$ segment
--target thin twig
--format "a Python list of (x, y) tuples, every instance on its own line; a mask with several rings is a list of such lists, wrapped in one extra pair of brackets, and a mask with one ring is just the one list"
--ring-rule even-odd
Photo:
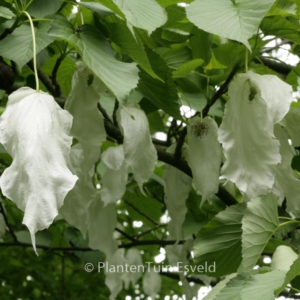
[(143, 236), (149, 233), (151, 233), (151, 232), (163, 227), (167, 226), (167, 224), (160, 224), (156, 226), (155, 227), (140, 233), (134, 236), (137, 240), (138, 239)]
[[(118, 248), (124, 248), (126, 249), (139, 246), (154, 245), (166, 246), (169, 245), (179, 244), (184, 244), (185, 242), (184, 240), (180, 241), (170, 240), (141, 240), (143, 241), (136, 240), (136, 241), (119, 245)], [(96, 251), (88, 247), (54, 247), (43, 245), (36, 245), (36, 249), (41, 249), (49, 252), (58, 251), (62, 251), (66, 252), (75, 251), (81, 252)], [(5, 243), (0, 243), (0, 247), (7, 247), (11, 246), (15, 247), (32, 248), (32, 244), (30, 243), (18, 242), (3, 242)]]
[(13, 239), (15, 243), (19, 243), (19, 242), (10, 223), (9, 222), (3, 206), (3, 204), (4, 203), (0, 202), (0, 213), (3, 215), (4, 221)]
[(129, 201), (127, 199), (123, 198), (123, 200), (125, 203), (131, 207), (137, 212), (141, 215), (145, 217), (145, 218), (151, 222), (156, 225), (159, 225), (159, 223), (154, 220), (146, 214), (143, 212), (133, 204)]
[(104, 108), (103, 108), (99, 102), (98, 101), (97, 106), (99, 110), (102, 114), (105, 120), (112, 124), (112, 120), (111, 119)]
[(123, 236), (132, 241), (135, 241), (135, 238), (129, 235), (125, 232), (118, 228), (115, 228), (115, 232), (116, 231), (122, 234)]
[(118, 127), (117, 114), (118, 109), (119, 107), (119, 103), (117, 99), (116, 98), (113, 112), (113, 122), (116, 127)]

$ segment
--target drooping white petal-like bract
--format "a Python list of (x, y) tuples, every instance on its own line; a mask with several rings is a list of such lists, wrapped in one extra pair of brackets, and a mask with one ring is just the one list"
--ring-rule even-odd
[(203, 204), (206, 199), (218, 192), (219, 180), (219, 174), (221, 162), (221, 150), (218, 138), (218, 127), (215, 121), (209, 117), (205, 117), (201, 123), (200, 118), (192, 118), (187, 129), (188, 131), (188, 162), (191, 168), (195, 185), (202, 195), (202, 199), (201, 203)]
[(292, 143), (294, 147), (299, 147), (300, 145), (300, 125), (299, 127), (300, 121), (300, 108), (298, 107), (294, 107), (292, 106), (289, 111), (281, 122), (280, 124), (281, 124), (286, 128), (289, 133), (291, 137)]
[(89, 172), (100, 156), (100, 147), (102, 142), (106, 140), (106, 135), (103, 118), (97, 107), (97, 104), (102, 94), (105, 94), (106, 88), (98, 78), (96, 75), (94, 75), (84, 63), (80, 63), (78, 69), (73, 77), (72, 84), (72, 90), (68, 97), (64, 108), (69, 111), (74, 118), (70, 134), (78, 140), (81, 144), (84, 152), (85, 160), (83, 167), (86, 172)]
[(257, 86), (260, 90), (261, 96), (265, 101), (273, 119), (273, 123), (276, 124), (281, 121), (286, 114), (287, 114), (290, 109), (290, 105), (293, 101), (293, 97), (292, 92), (293, 92), (292, 87), (280, 79), (276, 76), (272, 75), (261, 75), (257, 74), (250, 70), (247, 74), (252, 83)]
[(115, 300), (118, 295), (121, 291), (123, 287), (123, 282), (122, 277), (127, 274), (122, 272), (123, 271), (122, 267), (126, 264), (126, 261), (124, 253), (124, 249), (118, 249), (113, 256), (106, 259), (105, 276), (106, 274), (105, 283), (106, 285), (109, 289), (111, 293), (110, 294), (109, 300)]
[(106, 256), (107, 259), (109, 259), (114, 255), (118, 248), (117, 241), (113, 238), (113, 233), (117, 224), (116, 208), (114, 204), (110, 204), (104, 207), (103, 203), (99, 197), (92, 202), (91, 203), (88, 209), (88, 221), (89, 243), (89, 247), (93, 249), (102, 251)]
[(124, 154), (123, 145), (108, 148), (102, 155), (102, 160), (107, 167), (102, 179), (102, 188), (100, 192), (101, 199), (105, 204), (114, 203), (118, 201), (122, 197), (126, 190), (126, 185), (128, 176), (127, 169), (127, 165), (124, 159)]
[(18, 207), (25, 212), (23, 222), (28, 228), (31, 235), (33, 245), (35, 249), (35, 232), (49, 227), (63, 203), (65, 196), (74, 186), (77, 178), (67, 167), (66, 158), (69, 153), (72, 139), (68, 134), (72, 124), (72, 117), (69, 113), (58, 106), (53, 97), (43, 92), (37, 92), (30, 88), (25, 87), (18, 90), (10, 95), (7, 107), (0, 120), (0, 141), (13, 158), (13, 164), (5, 170), (0, 180), (1, 189), (5, 196), (15, 202)]
[(124, 144), (123, 142), (124, 149), (125, 161), (132, 169), (133, 175), (142, 192), (143, 190), (143, 183), (147, 181), (153, 173), (157, 159), (157, 152), (151, 140), (151, 137), (149, 129), (149, 124), (146, 116), (143, 110), (131, 107), (127, 107), (126, 109), (122, 108), (119, 111), (119, 121), (124, 137)]
[(98, 193), (96, 189), (93, 184), (92, 179), (92, 175), (84, 170), (86, 159), (81, 143), (79, 143), (72, 147), (70, 154), (67, 161), (69, 167), (72, 172), (78, 176), (78, 180), (75, 185), (75, 186), (67, 195), (65, 199), (64, 204), (61, 208), (60, 211), (65, 220), (70, 224), (74, 226), (80, 230), (84, 238), (86, 237), (87, 228), (88, 224), (88, 209), (90, 202), (97, 198)]
[(291, 147), (288, 142), (288, 137), (285, 131), (280, 125), (275, 125), (275, 134), (276, 138), (280, 141), (280, 145), (281, 163), (277, 165), (277, 168), (273, 192), (279, 196), (282, 202), (285, 197), (287, 201), (287, 211), (293, 213), (296, 217), (300, 216), (299, 212), (300, 208), (300, 180), (296, 178), (293, 170), (291, 167), (291, 162), (293, 158), (293, 153)]
[(71, 170), (79, 178), (73, 190), (69, 192), (61, 209), (61, 212), (66, 221), (80, 230), (85, 238), (87, 227), (88, 215), (87, 210), (90, 202), (96, 198), (97, 192), (92, 182), (93, 168), (100, 155), (100, 150), (101, 144), (106, 138), (106, 133), (104, 127), (103, 117), (99, 112), (97, 106), (100, 97), (107, 89), (101, 81), (88, 69), (84, 63), (80, 62), (78, 69), (73, 77), (72, 90), (67, 99), (65, 107), (74, 117), (71, 133), (79, 142), (72, 148), (68, 163)]
[(240, 74), (230, 84), (228, 93), (230, 98), (226, 105), (223, 121), (219, 131), (219, 141), (223, 144), (226, 160), (222, 170), (223, 176), (227, 179), (235, 183), (239, 189), (250, 197), (265, 194), (271, 189), (274, 183), (276, 170), (276, 165), (280, 162), (281, 158), (279, 152), (279, 142), (275, 139), (273, 131), (274, 123), (274, 117), (270, 111), (266, 102), (262, 97), (262, 92), (259, 86), (252, 82), (248, 74)]
[[(177, 240), (181, 240), (183, 236), (182, 235), (182, 225), (185, 219), (186, 211), (187, 213), (186, 203), (189, 193), (192, 187), (192, 178), (176, 168), (170, 165), (166, 165), (164, 174), (165, 186), (164, 190), (165, 192), (165, 201), (171, 220), (169, 223), (168, 228), (171, 238), (175, 238)], [(171, 153), (174, 153), (176, 146), (174, 143), (167, 151)]]
[(143, 278), (143, 290), (145, 293), (146, 294), (152, 298), (150, 299), (155, 299), (161, 288), (161, 275), (160, 277), (159, 273), (155, 272), (154, 269), (148, 269), (145, 274)]

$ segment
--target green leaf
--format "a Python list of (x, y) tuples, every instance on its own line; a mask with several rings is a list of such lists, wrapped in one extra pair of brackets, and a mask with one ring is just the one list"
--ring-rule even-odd
[(155, 52), (159, 54), (166, 62), (169, 67), (173, 68), (177, 68), (181, 66), (183, 64), (191, 60), (192, 60), (192, 56), (191, 51), (189, 48), (185, 47), (181, 47), (179, 48), (159, 48), (155, 49)]
[[(157, 0), (158, 3), (163, 7), (165, 7), (180, 3), (184, 2), (181, 0)], [(194, 0), (185, 0), (184, 3), (190, 3)]]
[[(66, 97), (70, 93), (72, 85), (72, 78), (74, 74), (77, 69), (77, 65), (76, 64), (72, 58), (68, 56), (66, 56), (61, 63), (58, 70), (56, 79), (58, 83), (60, 86), (62, 92)], [(56, 61), (59, 57), (60, 56), (56, 55), (52, 57), (51, 57), (42, 68), (46, 75), (51, 76)]]
[(222, 280), (204, 299), (205, 300), (251, 300), (256, 299), (271, 300), (275, 299), (274, 293), (277, 288), (281, 286), (284, 280), (285, 271), (281, 271), (275, 270), (267, 272), (263, 270), (261, 273), (255, 274), (258, 271), (254, 270), (246, 273), (239, 274), (229, 280), (226, 277), (226, 285), (222, 284)]
[(164, 9), (154, 0), (147, 0), (147, 2), (142, 1), (138, 0), (114, 0), (114, 2), (122, 11), (125, 15), (128, 22), (133, 26), (147, 30), (150, 34), (157, 28), (163, 25), (167, 20), (167, 15)]
[(284, 246), (279, 246), (276, 250), (272, 258), (272, 261), (271, 266), (274, 270), (278, 270), (287, 271), (284, 282), (281, 287), (279, 287), (276, 291), (277, 295), (285, 288), (287, 284), (291, 282), (300, 272), (300, 258), (290, 247)]
[(278, 15), (287, 16), (291, 15), (295, 15), (297, 12), (297, 4), (290, 0), (277, 0), (268, 13), (267, 16)]
[(84, 25), (79, 28), (79, 33), (77, 36), (73, 27), (65, 18), (58, 17), (53, 21), (49, 34), (65, 39), (78, 48), (82, 54), (83, 60), (88, 66), (103, 82), (120, 101), (125, 101), (131, 90), (136, 87), (138, 80), (138, 70), (135, 63), (125, 63), (117, 60), (113, 51), (110, 45), (103, 35), (93, 27), (89, 25)]
[(201, 59), (194, 59), (180, 66), (177, 70), (173, 72), (173, 78), (181, 78), (186, 77), (189, 73), (197, 68), (202, 65), (203, 65), (204, 61)]
[(178, 120), (182, 119), (180, 112), (180, 109), (176, 87), (172, 79), (172, 74), (170, 69), (168, 68), (163, 59), (160, 58), (154, 51), (146, 50), (149, 59), (153, 70), (164, 82), (153, 78), (144, 71), (140, 71), (140, 79), (138, 87), (141, 93), (156, 106), (164, 111)]
[[(0, 55), (11, 60), (15, 61), (20, 69), (28, 62), (33, 58), (33, 50), (32, 35), (31, 31), (30, 26), (26, 25), (22, 25), (0, 42)], [(37, 54), (55, 40), (55, 38), (48, 35), (48, 31), (50, 27), (50, 23), (43, 22), (40, 23), (35, 31), (36, 35), (36, 42)]]
[(203, 59), (206, 65), (210, 62), (211, 58), (211, 54), (212, 40), (211, 34), (208, 33), (194, 26), (193, 30), (191, 32), (192, 36), (189, 40), (190, 45), (192, 50), (193, 56), (194, 59), (199, 58)]
[(60, 38), (66, 40), (72, 44), (72, 45), (78, 49), (80, 45), (79, 44), (79, 39), (77, 34), (76, 34), (74, 26), (64, 17), (57, 15), (56, 15), (52, 21), (51, 26), (48, 32), (50, 36), (52, 36)]
[(279, 226), (277, 211), (277, 198), (274, 194), (269, 194), (260, 198), (255, 198), (247, 203), (247, 208), (244, 212), (244, 217), (242, 221), (242, 227), (243, 231), (242, 238), (242, 252), (243, 260), (239, 270), (248, 270), (254, 267), (263, 250), (273, 234)]
[[(118, 15), (123, 19), (125, 19), (125, 15), (124, 14), (114, 2), (110, 0), (96, 0), (97, 2), (106, 7), (110, 10), (114, 12), (114, 13)], [(96, 2), (89, 3), (90, 7), (89, 8), (93, 10), (97, 13), (96, 9), (98, 9), (96, 4), (94, 5), (95, 4), (91, 4)]]
[(42, 0), (35, 0), (29, 7), (28, 9), (28, 13), (36, 18), (44, 18), (45, 16), (55, 14), (61, 6), (63, 2), (59, 0), (44, 1)]
[(118, 22), (109, 24), (110, 35), (110, 39), (115, 43), (126, 53), (135, 61), (152, 77), (161, 80), (154, 72), (151, 66), (143, 45), (138, 37), (135, 38), (132, 33), (128, 28), (125, 23), (123, 25), (120, 21), (116, 21)]
[(95, 2), (79, 2), (79, 6), (80, 5), (93, 11), (97, 13), (100, 17), (104, 17), (110, 15), (115, 14), (116, 12), (99, 3)]
[(2, 7), (1, 5), (0, 10), (0, 17), (2, 17), (6, 19), (11, 19), (16, 16), (15, 15), (10, 9), (9, 9), (5, 7)]
[(227, 38), (239, 41), (246, 45), (250, 50), (251, 48), (248, 39), (254, 34), (256, 33), (260, 23), (264, 16), (271, 7), (275, 0), (267, 0), (263, 1), (259, 0), (247, 1), (238, 1), (238, 2), (227, 0), (195, 0), (191, 5), (186, 8), (187, 16), (189, 20), (201, 29), (214, 34)]
[(235, 272), (238, 268), (242, 260), (241, 254), (242, 248), (241, 244), (242, 226), (243, 211), (245, 210), (246, 206), (245, 204), (237, 204), (239, 205), (232, 206), (221, 212), (212, 219), (208, 224), (201, 228), (194, 243), (195, 264), (204, 265), (205, 261), (209, 265), (215, 263), (216, 265), (216, 269), (214, 273), (209, 273), (209, 276), (218, 277)]
[(300, 43), (300, 32), (299, 28), (293, 25), (289, 20), (282, 16), (277, 16), (273, 17), (269, 17), (264, 19), (260, 27), (264, 34), (267, 35), (273, 35), (281, 38), (290, 40), (296, 43)]
[(84, 25), (81, 29), (80, 38), (82, 45), (81, 47), (82, 51), (83, 59), (90, 68), (105, 84), (120, 101), (124, 101), (127, 97), (132, 89), (136, 87), (139, 79), (137, 67), (135, 63), (125, 63), (117, 60), (109, 44), (101, 33), (97, 31), (92, 27), (88, 25)]

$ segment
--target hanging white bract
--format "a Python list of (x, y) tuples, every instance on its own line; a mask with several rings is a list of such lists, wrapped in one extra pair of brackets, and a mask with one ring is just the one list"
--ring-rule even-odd
[(63, 203), (66, 194), (74, 187), (77, 177), (71, 173), (66, 164), (66, 157), (69, 153), (72, 139), (68, 134), (72, 124), (72, 117), (69, 113), (58, 106), (53, 97), (43, 92), (37, 92), (30, 88), (25, 87), (18, 90), (10, 95), (6, 109), (0, 119), (0, 141), (8, 152), (13, 158), (13, 164), (5, 170), (0, 180), (1, 189), (5, 196), (15, 202), (18, 207), (25, 212), (23, 222), (28, 228), (30, 232), (34, 249), (35, 249), (35, 232), (49, 227)]
[(266, 194), (272, 187), (274, 183), (276, 170), (276, 166), (281, 160), (279, 149), (279, 143), (274, 136), (274, 124), (279, 122), (287, 112), (292, 99), (291, 87), (290, 87), (273, 75), (265, 75), (261, 76), (250, 71), (245, 74), (239, 74), (230, 84), (228, 93), (230, 98), (226, 106), (222, 124), (219, 131), (219, 141), (223, 144), (226, 160), (222, 170), (223, 176), (236, 184), (238, 188), (250, 198), (256, 196)]
[(110, 203), (115, 203), (122, 197), (126, 190), (126, 185), (128, 176), (127, 169), (127, 165), (124, 160), (124, 154), (123, 145), (108, 148), (101, 156), (103, 162), (107, 168), (103, 176), (102, 181), (102, 187), (100, 193), (101, 199), (106, 205)]
[[(171, 239), (181, 240), (183, 237), (183, 233), (182, 226), (184, 222), (187, 210), (186, 205), (186, 201), (189, 195), (189, 193), (192, 187), (192, 178), (176, 168), (170, 165), (166, 165), (164, 175), (165, 185), (164, 189), (165, 193), (165, 203), (171, 219), (168, 225), (168, 229)], [(174, 144), (166, 151), (170, 153), (175, 153), (176, 144)], [(186, 144), (183, 147), (183, 152), (186, 151)]]
[(114, 255), (118, 248), (118, 242), (113, 238), (113, 233), (117, 225), (117, 219), (116, 208), (115, 204), (110, 204), (104, 207), (104, 205), (99, 196), (98, 198), (92, 201), (88, 209), (88, 223), (89, 243), (89, 247), (93, 249), (102, 251), (106, 255), (106, 259), (110, 259)]
[(107, 89), (104, 85), (89, 69), (83, 62), (78, 62), (79, 66), (73, 77), (72, 84), (72, 90), (67, 99), (65, 107), (74, 117), (73, 123), (70, 133), (80, 142), (72, 148), (68, 163), (71, 171), (79, 177), (74, 189), (66, 196), (64, 205), (60, 210), (65, 220), (70, 224), (78, 228), (85, 238), (87, 228), (88, 213), (87, 210), (90, 202), (96, 198), (97, 192), (93, 184), (92, 179), (94, 172), (93, 168), (100, 156), (100, 149), (102, 142), (106, 140), (106, 135), (103, 118), (98, 109), (97, 104), (101, 94), (105, 93)]
[(218, 138), (218, 127), (215, 121), (211, 118), (207, 117), (202, 120), (199, 117), (191, 119), (188, 129), (188, 163), (191, 168), (195, 185), (197, 189), (201, 192), (202, 196), (201, 204), (203, 204), (206, 199), (218, 192), (219, 184), (219, 174), (221, 162), (221, 150)]
[(294, 172), (291, 166), (293, 155), (292, 149), (288, 142), (288, 137), (284, 129), (279, 125), (275, 125), (275, 134), (276, 138), (280, 141), (280, 145), (281, 163), (277, 165), (277, 170), (275, 179), (275, 183), (273, 188), (273, 192), (279, 196), (281, 203), (286, 197), (287, 203), (287, 211), (294, 214), (295, 216), (299, 217), (300, 203), (300, 180), (296, 177)]
[(72, 172), (78, 176), (78, 179), (76, 183), (74, 188), (68, 193), (65, 199), (64, 204), (61, 208), (60, 211), (63, 217), (69, 224), (74, 226), (80, 230), (85, 239), (88, 225), (88, 208), (91, 201), (95, 200), (99, 194), (92, 182), (92, 177), (90, 172), (85, 172), (84, 168), (86, 160), (82, 146), (80, 142), (71, 148), (71, 151), (67, 161), (68, 166)]
[(74, 75), (72, 81), (72, 90), (68, 97), (64, 108), (69, 111), (74, 118), (70, 134), (78, 140), (82, 145), (85, 158), (85, 162), (83, 168), (85, 172), (89, 172), (100, 156), (100, 151), (101, 143), (106, 140), (106, 135), (103, 117), (99, 111), (97, 105), (101, 95), (104, 95), (107, 89), (105, 85), (101, 82), (99, 78), (93, 74), (87, 66), (82, 62), (80, 62), (78, 69)]
[(133, 175), (139, 186), (141, 191), (143, 192), (143, 183), (147, 181), (153, 173), (157, 159), (157, 153), (151, 139), (148, 120), (143, 110), (131, 107), (127, 107), (126, 109), (122, 108), (119, 111), (119, 121), (124, 138), (124, 149), (125, 161), (132, 169)]

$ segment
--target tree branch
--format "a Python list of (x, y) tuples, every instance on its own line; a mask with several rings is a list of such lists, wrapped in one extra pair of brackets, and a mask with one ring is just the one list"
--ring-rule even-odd
[[(173, 240), (144, 240), (140, 241), (139, 240), (129, 243), (122, 244), (117, 248), (124, 248), (126, 249), (139, 246), (159, 245), (160, 246), (174, 245), (177, 241)], [(66, 252), (75, 251), (83, 252), (92, 251), (98, 251), (87, 247), (53, 247), (45, 245), (36, 245), (36, 248), (51, 252), (52, 251), (62, 251)], [(5, 243), (0, 243), (0, 247), (6, 247), (10, 246), (28, 248), (32, 248), (32, 244), (30, 243), (18, 242), (3, 242)], [(183, 244), (187, 241), (183, 240), (177, 243), (178, 244)]]
[(146, 214), (136, 207), (129, 201), (127, 199), (123, 198), (123, 201), (137, 212), (151, 222), (155, 225), (157, 226), (160, 225), (159, 223), (154, 220)]
[(15, 234), (13, 229), (9, 222), (3, 206), (3, 204), (4, 203), (0, 202), (0, 213), (3, 215), (4, 221), (13, 239), (15, 243), (19, 243), (19, 242), (16, 235)]

